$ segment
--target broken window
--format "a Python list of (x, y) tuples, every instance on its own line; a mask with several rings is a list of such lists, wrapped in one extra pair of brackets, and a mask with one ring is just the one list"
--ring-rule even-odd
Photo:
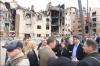
[(37, 25), (37, 29), (41, 29), (41, 26), (39, 25)]
[(42, 20), (42, 15), (40, 13), (38, 16), (37, 14), (38, 20)]
[(77, 30), (80, 32), (82, 32), (82, 30)]
[(56, 19), (52, 19), (52, 25), (58, 25), (58, 18), (54, 18)]
[(49, 37), (49, 34), (46, 34), (46, 37)]
[(31, 37), (30, 34), (25, 34), (24, 37), (27, 38)]
[(78, 28), (81, 28), (81, 26), (78, 26)]
[(96, 32), (96, 29), (93, 29), (93, 32)]
[(27, 13), (26, 14), (26, 18), (31, 18), (31, 14)]
[(92, 19), (95, 23), (96, 19), (96, 18), (92, 18)]
[(63, 29), (62, 29), (63, 31), (65, 30)]
[(89, 27), (87, 26), (85, 26), (85, 32), (88, 33), (89, 31)]
[(57, 26), (52, 26), (51, 31), (52, 32), (58, 32), (59, 31), (59, 27)]
[(41, 37), (41, 34), (37, 34), (37, 37)]
[(46, 18), (46, 22), (49, 22), (50, 21), (49, 18)]
[(96, 12), (94, 12), (93, 11), (92, 16), (96, 16)]
[(94, 22), (93, 27), (96, 27), (96, 23), (95, 24)]
[(16, 10), (14, 9), (11, 10), (13, 20), (15, 20), (16, 16)]
[(5, 27), (6, 31), (9, 31), (9, 23), (5, 23)]
[(46, 25), (46, 30), (49, 30), (49, 25)]
[(72, 30), (68, 29), (69, 32), (72, 32), (70, 31)]
[(58, 17), (59, 15), (59, 11), (53, 10), (51, 10), (51, 17)]

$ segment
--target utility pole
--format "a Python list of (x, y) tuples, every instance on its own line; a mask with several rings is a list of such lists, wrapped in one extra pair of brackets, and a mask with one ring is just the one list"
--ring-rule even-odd
[(88, 5), (88, 0), (87, 1), (87, 22), (86, 23), (88, 27), (89, 38), (90, 36), (90, 29), (89, 20), (89, 16)]
[(82, 37), (86, 36), (85, 35), (85, 33), (84, 22), (83, 11), (82, 7), (81, 0), (78, 0), (79, 12), (81, 25), (82, 31)]
[(91, 30), (90, 21), (90, 11), (89, 13), (90, 10), (89, 9), (88, 0), (87, 1), (87, 19), (88, 27), (89, 31), (88, 29), (89, 34), (89, 38), (91, 34)]
[(88, 0), (87, 1), (87, 17), (88, 27), (89, 31), (88, 29), (89, 34), (89, 38), (92, 34), (92, 30), (91, 26), (92, 26), (90, 15), (91, 8), (90, 10), (89, 5), (89, 4)]
[(87, 18), (88, 16), (88, 0), (87, 1)]

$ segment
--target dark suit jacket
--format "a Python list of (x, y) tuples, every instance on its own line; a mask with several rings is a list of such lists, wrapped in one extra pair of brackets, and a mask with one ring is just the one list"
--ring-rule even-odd
[[(99, 53), (93, 53), (88, 56), (82, 60), (78, 63), (78, 66), (100, 66), (100, 63), (99, 63), (100, 62), (100, 54)], [(94, 57), (99, 60), (98, 61), (90, 57)], [(99, 62), (98, 61), (99, 61)]]
[(65, 57), (70, 58), (69, 51), (66, 47), (62, 48), (60, 45), (59, 51), (60, 49), (59, 54), (58, 56), (62, 56)]
[(60, 54), (60, 48), (59, 50), (60, 46), (59, 42), (60, 41), (56, 40), (56, 47), (53, 49), (51, 49), (55, 52), (56, 56), (59, 56)]
[[(85, 53), (84, 52), (81, 44), (79, 44), (79, 46), (77, 48), (76, 56), (78, 60), (82, 60), (85, 56)], [(74, 45), (72, 45), (72, 50), (70, 51), (73, 51)], [(72, 53), (71, 54), (72, 56)]]
[(30, 66), (39, 66), (38, 63), (39, 65), (37, 56), (34, 50), (32, 51), (30, 51), (27, 55), (28, 58), (30, 62)]
[(68, 50), (70, 60), (71, 59), (73, 47), (73, 45), (69, 44), (67, 48)]

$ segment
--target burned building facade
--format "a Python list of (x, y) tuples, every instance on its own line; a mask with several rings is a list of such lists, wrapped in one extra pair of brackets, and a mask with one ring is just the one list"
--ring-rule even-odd
[(49, 5), (48, 8), (49, 6), (48, 11), (50, 12), (51, 22), (51, 35), (59, 36), (63, 36), (64, 34), (64, 21), (65, 23), (64, 18), (65, 20), (64, 13), (64, 5), (60, 5), (56, 6)]
[(15, 28), (16, 14), (16, 9), (12, 7), (14, 6), (12, 4), (16, 2), (8, 3), (10, 2), (0, 2), (0, 6), (2, 6), (0, 9), (2, 12), (0, 12), (0, 17), (2, 17), (0, 22), (4, 22), (0, 24), (2, 24), (3, 25), (4, 23), (4, 27), (2, 27), (3, 32), (0, 33), (0, 35), (5, 36), (10, 36), (15, 34)]

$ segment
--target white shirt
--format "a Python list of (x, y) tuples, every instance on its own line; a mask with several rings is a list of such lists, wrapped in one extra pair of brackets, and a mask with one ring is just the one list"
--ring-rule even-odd
[(72, 58), (77, 58), (76, 55), (78, 46), (80, 45), (78, 43), (76, 46), (75, 44), (72, 52)]

